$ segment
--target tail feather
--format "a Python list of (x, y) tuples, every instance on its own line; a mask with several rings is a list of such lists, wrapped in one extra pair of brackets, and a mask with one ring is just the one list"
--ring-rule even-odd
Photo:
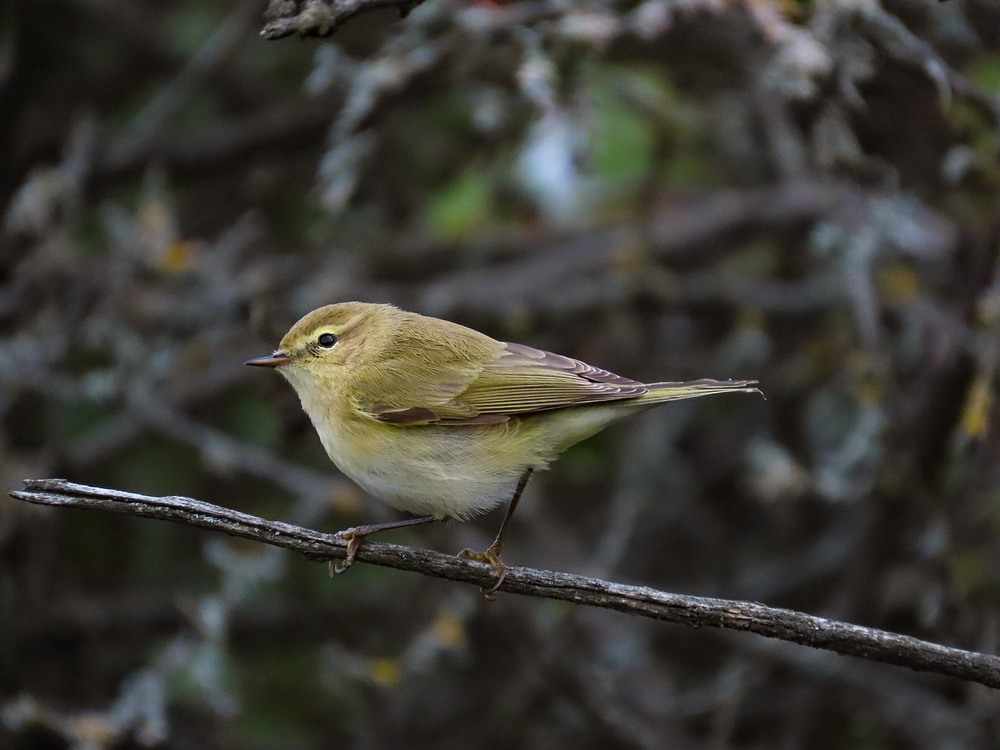
[(757, 393), (764, 395), (757, 386), (758, 381), (752, 380), (739, 380), (721, 381), (709, 379), (702, 379), (694, 381), (678, 382), (663, 382), (646, 384), (647, 392), (639, 397), (640, 401), (655, 403), (733, 392)]

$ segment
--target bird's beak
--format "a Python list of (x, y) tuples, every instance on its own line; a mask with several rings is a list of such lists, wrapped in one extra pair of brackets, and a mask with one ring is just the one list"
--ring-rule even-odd
[(287, 363), (290, 359), (289, 355), (281, 351), (277, 351), (270, 355), (251, 359), (244, 362), (245, 366), (268, 367), (275, 368)]

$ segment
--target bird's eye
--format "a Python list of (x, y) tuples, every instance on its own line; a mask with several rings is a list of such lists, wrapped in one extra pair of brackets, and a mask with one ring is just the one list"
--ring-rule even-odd
[(317, 340), (319, 345), (324, 348), (328, 349), (333, 347), (337, 343), (337, 339), (333, 334), (329, 333), (324, 333), (319, 336)]

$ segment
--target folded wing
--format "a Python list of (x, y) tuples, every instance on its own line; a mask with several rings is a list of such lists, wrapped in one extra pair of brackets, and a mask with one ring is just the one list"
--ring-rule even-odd
[(449, 383), (435, 387), (428, 381), (407, 389), (410, 393), (420, 394), (419, 403), (405, 404), (370, 404), (364, 407), (369, 414), (385, 422), (404, 425), (429, 424), (458, 425), (492, 424), (505, 421), (513, 417), (589, 403), (638, 398), (649, 390), (646, 385), (574, 359), (519, 344), (503, 344), (499, 354), (481, 364), (476, 375), (460, 385)]

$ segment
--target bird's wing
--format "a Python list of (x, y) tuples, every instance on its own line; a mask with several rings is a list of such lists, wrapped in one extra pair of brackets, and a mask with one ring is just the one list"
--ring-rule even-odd
[(484, 367), (479, 376), (457, 398), (481, 414), (522, 414), (555, 409), (586, 403), (626, 399), (642, 395), (647, 389), (643, 384), (571, 358), (519, 344), (506, 344), (504, 353)]
[(484, 362), (480, 361), (472, 371), (466, 366), (448, 368), (450, 382), (440, 383), (434, 372), (411, 373), (405, 390), (410, 398), (410, 403), (370, 403), (362, 407), (368, 414), (386, 422), (404, 425), (425, 424), (460, 425), (491, 424), (507, 421), (511, 417), (588, 403), (636, 398), (648, 390), (645, 385), (574, 359), (519, 344), (500, 344), (501, 349)]

